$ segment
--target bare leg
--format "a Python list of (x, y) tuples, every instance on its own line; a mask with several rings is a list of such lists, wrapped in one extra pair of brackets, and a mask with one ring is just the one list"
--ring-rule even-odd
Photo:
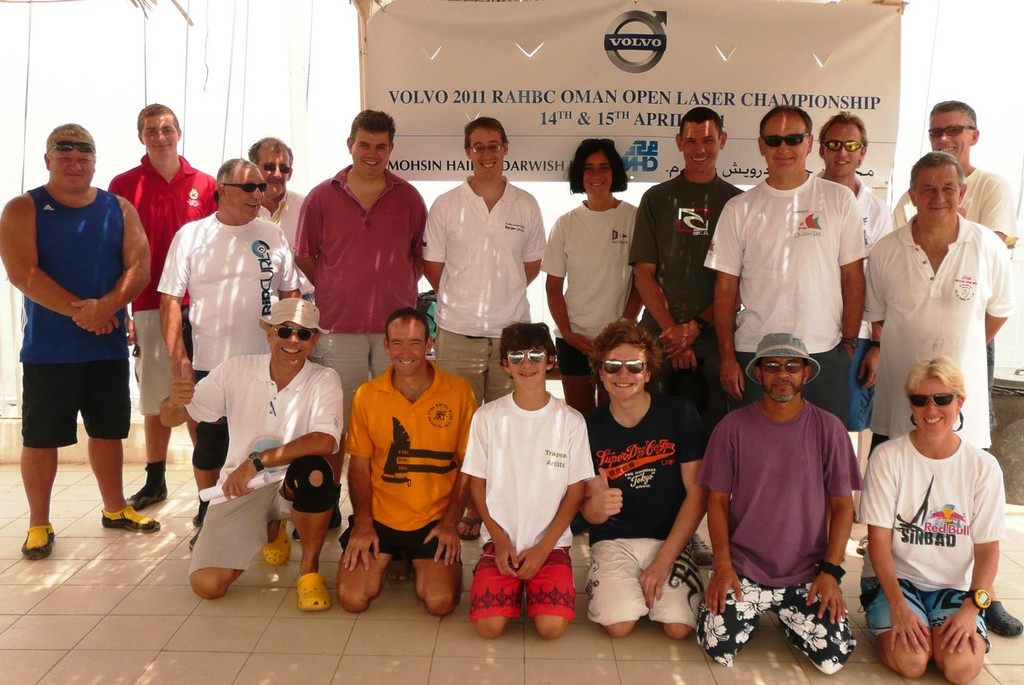
[(123, 491), (123, 448), (121, 440), (89, 438), (88, 445), (89, 461), (98, 485), (105, 510), (109, 512), (116, 512), (126, 508), (126, 504)]
[(480, 619), (474, 622), (474, 627), (480, 636), (489, 639), (500, 637), (503, 633), (509, 618), (499, 616)]
[(301, 512), (293, 510), (292, 515), (292, 521), (299, 532), (302, 555), (300, 562), (300, 575), (319, 571), (319, 558), (326, 536), (332, 511), (316, 513)]
[(542, 614), (534, 617), (535, 627), (539, 636), (545, 639), (550, 640), (556, 639), (562, 636), (565, 632), (570, 622), (568, 619), (560, 616), (547, 614)]
[(961, 652), (950, 653), (939, 648), (940, 637), (933, 633), (933, 653), (937, 665), (949, 682), (958, 685), (972, 681), (983, 669), (986, 650), (986, 645), (981, 635), (976, 633), (971, 636), (971, 644)]
[(566, 403), (581, 413), (585, 414), (596, 406), (595, 385), (589, 376), (580, 376), (574, 375), (570, 376), (562, 375), (561, 382)]
[(369, 569), (365, 569), (360, 562), (352, 571), (346, 569), (343, 562), (338, 563), (337, 587), (339, 603), (345, 610), (351, 613), (361, 613), (367, 609), (370, 602), (380, 594), (388, 565), (393, 555), (381, 553), (376, 559), (371, 559)]
[(442, 561), (436, 562), (432, 559), (413, 559), (416, 594), (424, 602), (428, 613), (435, 616), (444, 616), (450, 614), (458, 604), (461, 594), (463, 568), (461, 562), (454, 563), (447, 567)]
[(30, 516), (29, 527), (50, 524), (50, 504), (52, 489), (57, 471), (58, 461), (58, 452), (56, 448), (39, 448), (23, 447), (20, 462), (22, 479), (30, 509)]
[(892, 632), (888, 631), (878, 635), (876, 643), (881, 661), (899, 674), (907, 678), (916, 678), (921, 676), (927, 668), (931, 655), (931, 650), (922, 650), (916, 653), (909, 649), (898, 641), (895, 647), (891, 646)]
[(205, 599), (216, 599), (223, 596), (227, 591), (231, 584), (243, 574), (242, 570), (224, 568), (208, 567), (193, 572), (190, 576), (190, 584), (196, 595)]
[(162, 424), (158, 415), (144, 417), (144, 428), (146, 447), (146, 460), (148, 464), (158, 463), (166, 460), (166, 457), (172, 429)]

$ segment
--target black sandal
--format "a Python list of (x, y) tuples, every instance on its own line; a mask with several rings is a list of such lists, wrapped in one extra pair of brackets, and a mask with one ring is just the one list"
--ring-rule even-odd
[(1013, 637), (1020, 636), (1024, 630), (1024, 624), (1018, 619), (1009, 613), (1005, 608), (1000, 601), (993, 601), (989, 607), (985, 610), (984, 614), (987, 627), (991, 632), (1004, 637)]

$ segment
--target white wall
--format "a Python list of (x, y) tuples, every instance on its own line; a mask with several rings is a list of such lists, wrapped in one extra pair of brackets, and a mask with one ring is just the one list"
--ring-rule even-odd
[[(42, 158), (45, 137), (55, 125), (75, 120), (93, 132), (99, 148), (96, 184), (104, 188), (112, 176), (137, 164), (144, 151), (136, 136), (135, 116), (146, 103), (157, 101), (169, 105), (181, 117), (183, 154), (196, 166), (212, 174), (226, 158), (244, 155), (249, 143), (267, 134), (282, 137), (297, 151), (293, 188), (304, 191), (349, 162), (344, 143), (352, 117), (359, 111), (357, 11), (339, 0), (233, 0), (192, 0), (186, 4), (196, 25), (189, 30), (171, 2), (158, 3), (147, 20), (131, 3), (93, 0), (88, 2), (19, 4), (0, 3), (0, 43), (4, 48), (0, 72), (0, 122), (6, 153), (0, 165), (0, 201), (46, 181)], [(1004, 175), (1015, 189), (1021, 188), (1024, 145), (1017, 120), (1024, 109), (1024, 93), (1018, 86), (1021, 65), (1015, 3), (996, 0), (913, 1), (904, 13), (900, 132), (893, 189), (896, 197), (906, 188), (910, 165), (928, 148), (925, 131), (930, 104), (947, 98), (968, 101), (978, 112), (982, 135), (971, 159), (977, 165)], [(0, 287), (0, 395), (8, 401), (17, 395), (17, 324), (20, 299), (4, 280)], [(523, 184), (539, 198), (548, 226), (580, 200), (568, 195), (567, 184)], [(1009, 322), (998, 344), (998, 366), (1024, 366), (1024, 326), (1019, 315)], [(451, 182), (417, 184), (428, 203), (461, 178)], [(535, 317), (545, 313), (540, 282), (530, 289)], [(1024, 252), (1017, 260), (1018, 293), (1024, 290)], [(636, 204), (645, 187), (637, 185), (622, 196)]]

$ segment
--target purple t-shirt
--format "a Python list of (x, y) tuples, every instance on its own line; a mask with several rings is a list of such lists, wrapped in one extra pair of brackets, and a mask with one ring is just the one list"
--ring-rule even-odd
[(729, 508), (730, 548), (733, 567), (737, 574), (769, 587), (782, 587), (808, 583), (815, 578), (814, 563), (823, 558), (827, 547), (829, 496), (846, 497), (862, 487), (859, 469), (849, 436), (841, 422), (832, 414), (806, 402), (801, 412), (791, 421), (777, 422), (765, 417), (755, 405), (749, 405), (726, 415), (712, 433), (697, 481), (710, 490), (732, 494)]
[(294, 250), (296, 256), (316, 258), (315, 297), (321, 313), (320, 325), (333, 333), (356, 334), (384, 332), (383, 326), (388, 315), (399, 308), (416, 306), (418, 278), (416, 261), (422, 253), (422, 242), (427, 212), (425, 204), (417, 190), (399, 177), (386, 171), (386, 188), (369, 209), (365, 211), (348, 189), (347, 179), (351, 166), (317, 186), (308, 194), (301, 208)]

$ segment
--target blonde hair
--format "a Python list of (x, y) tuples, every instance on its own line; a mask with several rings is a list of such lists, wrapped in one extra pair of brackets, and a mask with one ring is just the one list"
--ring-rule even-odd
[(908, 396), (912, 394), (924, 380), (933, 379), (942, 383), (958, 396), (962, 398), (967, 398), (963, 373), (955, 362), (947, 356), (941, 356), (930, 359), (922, 360), (916, 363), (909, 372), (905, 386), (905, 393)]
[(90, 144), (95, 148), (95, 142), (92, 136), (83, 126), (73, 123), (68, 123), (56, 127), (49, 135), (46, 141), (46, 152), (49, 152), (60, 139), (69, 138), (86, 142)]

